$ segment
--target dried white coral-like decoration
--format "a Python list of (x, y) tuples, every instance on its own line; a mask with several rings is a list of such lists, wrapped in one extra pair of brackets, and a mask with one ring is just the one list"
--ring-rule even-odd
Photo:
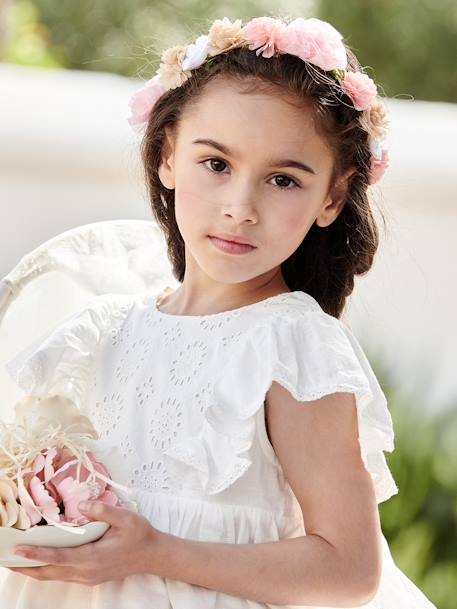
[(57, 395), (50, 395), (42, 397), (28, 396), (15, 403), (15, 421), (8, 424), (0, 420), (0, 479), (14, 480), (17, 473), (31, 467), (37, 455), (51, 445), (60, 446), (70, 445), (76, 455), (86, 446), (88, 439), (98, 439), (98, 434), (89, 419), (81, 413), (73, 401), (68, 398)]
[(156, 73), (159, 74), (162, 85), (167, 89), (174, 89), (180, 86), (191, 76), (191, 70), (183, 70), (182, 65), (186, 55), (187, 50), (187, 46), (174, 46), (167, 49), (162, 53), (161, 59), (161, 63)]
[(245, 45), (247, 41), (241, 36), (242, 24), (242, 20), (238, 19), (232, 23), (226, 16), (222, 20), (218, 19), (213, 22), (208, 34), (209, 40), (208, 53), (213, 56), (224, 52), (230, 49)]
[(0, 479), (0, 527), (11, 527), (21, 529), (28, 529), (31, 525), (31, 521), (23, 507), (17, 502), (18, 494), (18, 488), (11, 480), (5, 479)]

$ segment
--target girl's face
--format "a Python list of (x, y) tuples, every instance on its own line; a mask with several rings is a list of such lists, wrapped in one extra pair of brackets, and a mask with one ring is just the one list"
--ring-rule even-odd
[[(314, 222), (323, 227), (329, 225), (337, 216), (344, 204), (344, 196), (329, 192), (333, 163), (331, 151), (314, 127), (310, 111), (294, 107), (279, 97), (265, 93), (241, 94), (232, 82), (224, 80), (211, 83), (196, 105), (186, 109), (176, 135), (168, 131), (158, 175), (165, 186), (175, 190), (175, 213), (177, 223), (185, 244), (186, 265), (185, 282), (191, 281), (201, 288), (222, 288), (221, 284), (247, 293), (262, 288), (287, 288), (279, 267), (298, 247)], [(227, 232), (248, 239), (256, 248), (240, 255), (227, 253), (216, 248), (209, 236)]]

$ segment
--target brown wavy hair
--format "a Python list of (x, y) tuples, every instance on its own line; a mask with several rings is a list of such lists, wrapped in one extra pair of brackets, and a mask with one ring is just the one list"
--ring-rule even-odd
[[(166, 127), (177, 129), (185, 108), (196, 102), (204, 92), (207, 85), (216, 78), (229, 78), (242, 87), (244, 93), (262, 90), (294, 100), (297, 104), (312, 110), (317, 130), (334, 151), (334, 164), (330, 187), (334, 186), (339, 177), (351, 167), (357, 168), (348, 180), (347, 191), (343, 208), (335, 220), (326, 227), (320, 227), (314, 223), (295, 252), (281, 264), (282, 274), (290, 290), (302, 290), (315, 298), (325, 312), (336, 317), (341, 317), (347, 298), (354, 290), (354, 276), (366, 274), (371, 267), (379, 241), (379, 234), (370, 205), (367, 192), (370, 166), (369, 134), (375, 132), (381, 117), (385, 119), (384, 106), (379, 101), (371, 113), (358, 111), (331, 75), (293, 55), (281, 54), (266, 59), (243, 46), (215, 56), (210, 65), (204, 64), (192, 71), (190, 77), (179, 87), (169, 90), (157, 101), (151, 114), (140, 146), (145, 179), (153, 215), (164, 233), (168, 246), (168, 254), (174, 276), (179, 282), (183, 281), (185, 270), (185, 245), (175, 218), (174, 191), (163, 186), (158, 175)], [(346, 46), (348, 61), (347, 70), (363, 71), (353, 52)]]

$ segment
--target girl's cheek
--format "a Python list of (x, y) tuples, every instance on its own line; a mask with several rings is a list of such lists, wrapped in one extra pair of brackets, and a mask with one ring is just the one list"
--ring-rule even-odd
[(303, 240), (308, 232), (310, 227), (314, 221), (314, 217), (309, 213), (304, 213), (302, 205), (295, 208), (282, 209), (282, 211), (269, 219), (270, 233), (274, 240), (273, 248), (287, 256), (297, 248)]
[(296, 233), (299, 233), (305, 230), (310, 220), (310, 214), (304, 210), (304, 206), (300, 204), (286, 209), (283, 208), (278, 219), (282, 229), (292, 235)]
[(192, 168), (187, 170), (180, 175), (180, 186), (179, 188), (180, 198), (183, 205), (197, 205), (199, 202), (206, 206), (212, 199), (211, 194), (214, 192), (214, 185), (209, 176), (207, 176), (203, 170), (198, 171), (198, 168)]

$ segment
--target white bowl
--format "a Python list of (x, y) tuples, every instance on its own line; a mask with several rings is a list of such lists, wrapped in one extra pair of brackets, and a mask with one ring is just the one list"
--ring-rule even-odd
[(71, 528), (78, 530), (78, 534), (66, 531), (52, 525), (37, 525), (25, 530), (21, 530), (9, 527), (0, 527), (0, 566), (5, 567), (24, 567), (45, 566), (49, 564), (25, 558), (14, 554), (14, 547), (18, 545), (24, 545), (45, 546), (57, 548), (70, 547), (76, 547), (100, 539), (110, 526), (108, 523), (100, 521), (92, 521), (87, 524)]

